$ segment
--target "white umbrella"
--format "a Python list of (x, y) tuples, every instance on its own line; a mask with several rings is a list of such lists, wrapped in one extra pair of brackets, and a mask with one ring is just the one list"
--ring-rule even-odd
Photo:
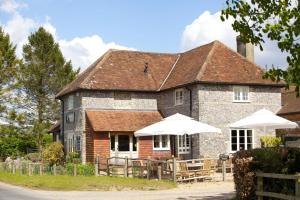
[(288, 120), (278, 116), (266, 109), (262, 109), (240, 120), (229, 125), (230, 128), (263, 128), (265, 133), (267, 128), (274, 129), (292, 128), (296, 128), (298, 126), (297, 123)]
[(194, 120), (194, 119), (178, 113), (166, 118), (165, 118), (161, 121), (154, 124), (148, 126), (135, 132), (134, 135), (137, 137), (143, 136), (164, 135), (180, 135), (189, 134), (187, 135), (202, 133), (221, 133), (220, 129), (198, 121)]

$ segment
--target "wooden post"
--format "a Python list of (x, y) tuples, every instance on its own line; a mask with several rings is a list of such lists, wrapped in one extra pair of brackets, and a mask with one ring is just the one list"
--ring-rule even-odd
[(12, 163), (12, 169), (14, 175), (16, 172), (16, 166), (14, 160)]
[(54, 164), (53, 167), (53, 175), (56, 176), (56, 164)]
[[(262, 192), (263, 192), (263, 177), (257, 177), (257, 191)], [(258, 196), (258, 200), (263, 200), (263, 196)]]
[(172, 162), (173, 166), (173, 181), (176, 182), (177, 181), (176, 178), (176, 159), (173, 155), (173, 164)]
[(43, 165), (44, 164), (40, 163), (39, 168), (39, 174), (42, 175), (43, 173)]
[(31, 176), (32, 175), (31, 164), (29, 162), (28, 167), (28, 175)]
[(95, 161), (95, 176), (99, 176), (99, 155), (97, 155)]
[(77, 176), (77, 164), (74, 164), (74, 168), (73, 175), (76, 176)]
[(150, 177), (151, 170), (150, 167), (150, 159), (148, 156), (147, 163), (147, 178), (149, 181)]
[(299, 179), (296, 179), (295, 182), (295, 194), (296, 198), (299, 198), (300, 196), (300, 186)]
[(125, 159), (124, 170), (124, 177), (128, 177), (128, 158), (126, 155)]
[(158, 180), (161, 180), (162, 171), (162, 167), (159, 165), (157, 170)]
[(107, 172), (107, 176), (110, 176), (109, 161), (109, 157), (106, 158)]

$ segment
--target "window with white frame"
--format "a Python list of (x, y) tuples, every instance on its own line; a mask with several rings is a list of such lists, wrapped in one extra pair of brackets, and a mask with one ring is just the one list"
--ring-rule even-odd
[(68, 149), (68, 152), (74, 152), (74, 138), (73, 137), (69, 137), (67, 143), (68, 141), (67, 145)]
[(174, 96), (175, 98), (175, 105), (182, 105), (184, 100), (184, 90), (182, 89), (176, 89), (175, 92)]
[(185, 134), (186, 135), (178, 136), (178, 153), (181, 154), (186, 154), (190, 152), (190, 140), (189, 135)]
[(170, 148), (170, 144), (169, 135), (156, 135), (158, 136), (153, 136), (153, 149), (156, 150), (169, 150)]
[(71, 94), (68, 98), (67, 109), (70, 110), (74, 108), (74, 96), (72, 95)]
[(249, 87), (247, 86), (234, 86), (233, 89), (234, 96), (233, 97), (233, 101), (236, 102), (249, 102)]
[(233, 152), (241, 150), (245, 150), (252, 149), (253, 147), (253, 131), (249, 129), (232, 129), (231, 132), (231, 151)]

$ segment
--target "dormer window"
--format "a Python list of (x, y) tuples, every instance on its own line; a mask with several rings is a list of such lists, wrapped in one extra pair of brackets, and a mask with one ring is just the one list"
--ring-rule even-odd
[(233, 89), (233, 102), (247, 102), (251, 101), (249, 99), (249, 87), (247, 86), (234, 86)]
[(182, 105), (184, 101), (184, 90), (182, 89), (176, 89), (175, 92), (175, 105)]
[(67, 109), (70, 110), (74, 108), (74, 96), (72, 95), (71, 94), (68, 98)]

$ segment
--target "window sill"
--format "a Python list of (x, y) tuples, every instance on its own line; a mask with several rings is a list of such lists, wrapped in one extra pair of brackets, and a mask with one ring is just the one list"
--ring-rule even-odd
[(231, 102), (236, 103), (251, 103), (251, 101), (249, 100), (244, 100), (246, 101), (242, 100), (234, 100)]
[(186, 154), (190, 154), (190, 152), (180, 152), (177, 154), (181, 155)]
[(179, 104), (174, 104), (174, 106), (180, 106), (184, 104), (182, 103), (177, 103)]
[(153, 151), (169, 151), (171, 149), (169, 148), (153, 148)]

